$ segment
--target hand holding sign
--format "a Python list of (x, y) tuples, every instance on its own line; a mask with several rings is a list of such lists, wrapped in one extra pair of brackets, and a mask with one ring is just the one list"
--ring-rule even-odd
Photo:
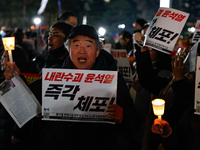
[(147, 35), (144, 42), (144, 45), (158, 50), (167, 54), (171, 54), (171, 50), (172, 51), (177, 40), (189, 16), (189, 14), (185, 12), (170, 8), (163, 8), (161, 7), (156, 14), (153, 19), (147, 31)]

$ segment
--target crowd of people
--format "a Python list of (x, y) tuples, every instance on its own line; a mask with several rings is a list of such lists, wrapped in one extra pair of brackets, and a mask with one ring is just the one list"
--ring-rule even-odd
[[(139, 45), (137, 41), (144, 40), (145, 33), (149, 25), (144, 19), (137, 19), (134, 24), (134, 32), (123, 31), (119, 33), (119, 41), (114, 47), (117, 49), (126, 49), (128, 57), (134, 56), (134, 63), (130, 63), (133, 73), (133, 83), (129, 87), (122, 76), (118, 71), (116, 104), (110, 104), (107, 109), (108, 115), (116, 124), (96, 123), (88, 123), (68, 121), (42, 121), (42, 116), (38, 115), (33, 118), (21, 128), (18, 127), (2, 105), (0, 103), (0, 149), (5, 150), (19, 150), (23, 149), (30, 150), (36, 149), (49, 150), (53, 149), (60, 150), (76, 150), (80, 149), (95, 150), (159, 150), (188, 149), (195, 150), (200, 149), (199, 139), (200, 141), (200, 120), (199, 115), (194, 115), (195, 71), (189, 73), (187, 63), (184, 62), (185, 58), (195, 43), (189, 42), (182, 52), (174, 57), (149, 47)], [(115, 59), (108, 52), (103, 49), (103, 42), (99, 40), (99, 35), (94, 27), (89, 25), (77, 25), (77, 18), (75, 14), (71, 12), (66, 12), (57, 18), (56, 22), (52, 24), (46, 40), (47, 45), (42, 55), (37, 53), (37, 45), (28, 31), (25, 35), (19, 29), (11, 32), (7, 32), (3, 37), (15, 37), (15, 49), (13, 52), (13, 65), (9, 62), (7, 50), (5, 51), (1, 40), (0, 42), (1, 62), (1, 82), (12, 79), (16, 71), (26, 83), (26, 81), (21, 73), (41, 73), (42, 68), (80, 69), (87, 70), (96, 70), (117, 71), (117, 65)], [(156, 98), (160, 98), (165, 100), (165, 111), (161, 123), (153, 113), (151, 101)], [(27, 85), (42, 105), (42, 78), (41, 78)], [(196, 56), (200, 56), (200, 45), (196, 51)], [(135, 91), (133, 97), (131, 97), (130, 88)]]

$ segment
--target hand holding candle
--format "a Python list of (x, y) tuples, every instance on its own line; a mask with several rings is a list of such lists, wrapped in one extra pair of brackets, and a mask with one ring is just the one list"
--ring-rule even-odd
[(15, 49), (15, 38), (13, 37), (4, 37), (6, 38), (2, 38), (3, 43), (4, 47), (4, 49), (8, 51), (9, 56), (9, 60), (11, 64), (13, 64), (12, 51), (10, 51)]
[(155, 99), (152, 101), (153, 111), (156, 116), (158, 116), (158, 119), (161, 123), (161, 117), (164, 113), (165, 101), (162, 99)]
[(152, 101), (153, 111), (156, 116), (158, 116), (158, 119), (155, 119), (151, 129), (153, 133), (159, 134), (164, 138), (166, 138), (171, 135), (172, 131), (172, 129), (168, 122), (164, 120), (161, 119), (161, 116), (164, 114), (165, 102), (163, 99), (155, 99)]

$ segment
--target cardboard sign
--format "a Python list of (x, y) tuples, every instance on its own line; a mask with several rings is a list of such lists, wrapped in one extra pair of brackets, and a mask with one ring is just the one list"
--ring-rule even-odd
[(197, 42), (200, 38), (200, 20), (197, 20), (197, 21), (194, 34), (193, 33), (192, 43), (193, 43)]
[(194, 114), (196, 114), (200, 115), (200, 56), (198, 56), (197, 59), (196, 73), (195, 86), (195, 96), (194, 109), (194, 111), (195, 109)]
[(185, 12), (170, 8), (163, 8), (161, 7), (156, 14), (153, 19), (147, 30), (146, 35), (145, 42), (144, 40), (144, 45), (155, 49), (159, 51), (163, 52), (170, 55), (173, 50), (175, 44), (189, 16), (189, 13), (185, 13)]
[(105, 44), (103, 49), (107, 51), (109, 54), (111, 51), (112, 44), (108, 43), (106, 44)]
[(133, 80), (132, 70), (131, 69), (128, 57), (127, 56), (127, 51), (124, 49), (112, 49), (111, 52), (111, 54), (117, 62), (117, 66), (118, 70), (122, 75), (127, 83), (131, 83)]
[(114, 123), (114, 121), (107, 117), (107, 113), (106, 110), (109, 104), (116, 104), (117, 79), (117, 71), (98, 71), (90, 70), (68, 69), (42, 69), (42, 110), (43, 120), (71, 121), (88, 122), (95, 122)]

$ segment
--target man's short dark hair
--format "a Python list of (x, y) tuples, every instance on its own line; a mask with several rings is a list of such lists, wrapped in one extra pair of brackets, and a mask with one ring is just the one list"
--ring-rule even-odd
[(57, 18), (57, 21), (63, 21), (68, 20), (70, 16), (72, 16), (76, 17), (76, 16), (73, 12), (67, 11), (63, 13), (60, 15), (61, 16)]
[(119, 37), (121, 34), (123, 37), (123, 39), (128, 38), (128, 39), (132, 39), (132, 34), (129, 32), (125, 30), (124, 30), (119, 33)]
[(65, 34), (65, 39), (67, 39), (69, 35), (70, 31), (73, 27), (69, 24), (66, 23), (62, 21), (58, 21), (54, 23), (51, 27), (51, 29), (54, 28), (58, 29), (60, 31), (64, 34)]

